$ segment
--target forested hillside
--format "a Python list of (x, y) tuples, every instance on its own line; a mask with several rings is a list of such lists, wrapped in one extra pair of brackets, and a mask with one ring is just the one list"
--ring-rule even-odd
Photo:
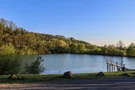
[(67, 38), (61, 35), (55, 35), (45, 34), (30, 32), (26, 30), (23, 28), (17, 27), (12, 21), (8, 21), (2, 18), (0, 20), (0, 54), (37, 54), (46, 54), (63, 53), (82, 53), (93, 54), (110, 55), (122, 55), (135, 56), (135, 44), (132, 43), (129, 47), (126, 48), (121, 41), (116, 45), (118, 46), (112, 45), (106, 45), (103, 47), (96, 46), (84, 41), (76, 40), (75, 38), (71, 37)]

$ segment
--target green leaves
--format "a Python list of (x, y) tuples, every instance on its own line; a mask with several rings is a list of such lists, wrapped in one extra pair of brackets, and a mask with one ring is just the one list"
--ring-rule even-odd
[(39, 33), (29, 32), (22, 28), (17, 27), (16, 24), (11, 21), (6, 20), (2, 18), (0, 20), (0, 55), (5, 55), (17, 53), (18, 54), (24, 54), (28, 55), (33, 54), (48, 54), (53, 53), (51, 54), (60, 53), (83, 53), (92, 54), (109, 55), (122, 55), (135, 56), (135, 52), (134, 48), (135, 45), (131, 44), (128, 48), (126, 48), (122, 41), (119, 41), (115, 47), (115, 45), (101, 46), (93, 45), (87, 42), (78, 40), (72, 37), (67, 38), (61, 35), (57, 35), (43, 34)]
[(13, 55), (0, 55), (0, 75), (7, 74), (13, 74), (14, 73), (15, 74), (19, 72), (20, 68), (20, 62), (17, 56)]
[(0, 48), (0, 55), (6, 55), (15, 54), (15, 50), (16, 51), (12, 43), (8, 43), (10, 44), (2, 45)]
[(41, 65), (41, 61), (42, 63), (43, 61), (41, 57), (37, 57), (37, 58), (34, 62), (30, 62), (32, 63), (26, 65), (25, 68), (25, 73), (30, 74), (38, 74), (44, 71), (45, 67), (44, 69), (43, 65)]
[(135, 56), (135, 44), (133, 43), (131, 43), (127, 49), (127, 51), (126, 51), (128, 56)]

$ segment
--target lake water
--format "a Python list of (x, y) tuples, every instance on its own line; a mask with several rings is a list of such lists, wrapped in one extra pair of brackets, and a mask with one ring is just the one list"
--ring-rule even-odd
[[(51, 54), (49, 55), (40, 55), (44, 60), (44, 62), (42, 63), (45, 68), (45, 71), (41, 74), (62, 74), (67, 71), (72, 71), (72, 73), (86, 73), (99, 72), (101, 71), (106, 72), (107, 70), (106, 60), (108, 59), (109, 60), (120, 62), (121, 62), (121, 57), (117, 57), (105, 56), (95, 55), (75, 54)], [(126, 64), (126, 67), (131, 69), (135, 69), (135, 58), (131, 58), (125, 57), (123, 59), (123, 63)]]

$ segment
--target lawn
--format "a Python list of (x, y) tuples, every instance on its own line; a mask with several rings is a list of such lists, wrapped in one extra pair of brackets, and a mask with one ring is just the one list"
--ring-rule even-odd
[[(11, 75), (0, 75), (0, 83), (25, 83), (40, 82), (47, 82), (45, 81), (49, 82), (61, 80), (68, 80), (70, 79), (63, 78), (62, 76), (64, 75), (60, 74), (51, 74), (47, 75), (33, 74), (18, 74), (19, 76), (23, 76), (24, 78), (24, 80), (10, 80), (7, 78)], [(128, 77), (133, 77), (135, 76), (134, 72), (135, 74), (135, 71), (127, 71), (127, 73), (131, 76), (123, 76), (122, 74), (126, 72), (106, 72), (105, 73), (104, 72), (105, 76), (96, 76), (97, 73), (87, 73), (77, 74), (73, 74), (73, 76), (70, 80), (76, 80), (76, 79), (79, 80), (83, 79), (83, 80), (87, 79), (91, 80), (95, 79), (93, 80), (97, 79), (96, 80), (108, 78), (113, 78)]]

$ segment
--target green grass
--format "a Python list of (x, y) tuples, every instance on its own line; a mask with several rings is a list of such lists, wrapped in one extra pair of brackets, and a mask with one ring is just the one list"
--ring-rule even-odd
[[(65, 78), (63, 78), (61, 74), (57, 74), (53, 75), (54, 74), (50, 75), (46, 75), (32, 74), (19, 74), (24, 77), (26, 78), (23, 80), (10, 80), (7, 78), (11, 75), (0, 75), (0, 83), (25, 83), (40, 82), (51, 81), (66, 80), (70, 80)], [(93, 80), (97, 79), (96, 80), (108, 78), (114, 78), (127, 77), (125, 76), (120, 75), (126, 72), (104, 72), (106, 73), (103, 73), (107, 76), (96, 76), (97, 73), (87, 73), (77, 74), (73, 74), (73, 78), (70, 79), (71, 80), (75, 80), (78, 79), (76, 80), (80, 79), (78, 80), (84, 79), (82, 80), (90, 79), (88, 80), (95, 79)], [(135, 73), (135, 71), (129, 71), (127, 73), (131, 76), (129, 77), (134, 77), (135, 75), (134, 73), (133, 75), (133, 72)]]
[[(96, 79), (96, 80), (108, 78), (116, 78), (127, 77), (129, 76), (124, 76), (121, 74), (126, 73), (126, 72), (104, 72), (105, 76), (96, 76), (97, 73), (87, 73), (79, 74), (75, 74), (73, 75), (73, 79)], [(135, 75), (135, 74), (132, 73), (135, 73), (135, 71), (127, 71), (128, 74), (131, 75), (128, 77), (134, 77)]]

